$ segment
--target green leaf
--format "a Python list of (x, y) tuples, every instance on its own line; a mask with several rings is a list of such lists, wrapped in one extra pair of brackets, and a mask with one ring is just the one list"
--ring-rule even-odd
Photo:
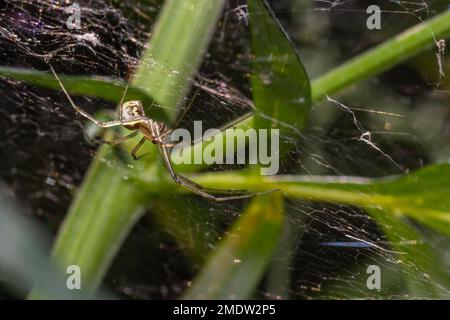
[(406, 215), (450, 237), (450, 164), (441, 164), (426, 167), (412, 174), (390, 181), (384, 181), (374, 184), (373, 188), (373, 192), (382, 195), (388, 195), (393, 198), (393, 203), (385, 206), (390, 213), (397, 216), (402, 215)]
[[(253, 55), (251, 80), (252, 86), (253, 101), (256, 109), (255, 114), (255, 127), (271, 129), (275, 126), (280, 129), (280, 135), (285, 142), (290, 137), (298, 137), (298, 130), (304, 127), (311, 105), (311, 92), (309, 80), (304, 67), (294, 46), (289, 37), (273, 13), (266, 1), (256, 0), (247, 0), (250, 15), (251, 47)], [(289, 145), (280, 145), (281, 156), (287, 151)]]
[(259, 283), (271, 259), (274, 250), (280, 238), (283, 222), (283, 201), (280, 193), (272, 193), (254, 199), (228, 232), (223, 240), (219, 243), (218, 247), (211, 255), (208, 261), (195, 280), (192, 286), (184, 296), (185, 299), (244, 299), (250, 297)]

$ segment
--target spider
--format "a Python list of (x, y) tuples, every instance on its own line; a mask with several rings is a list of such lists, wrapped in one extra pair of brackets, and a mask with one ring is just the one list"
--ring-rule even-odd
[[(124, 102), (124, 100), (129, 84), (127, 85), (120, 102), (119, 107), (117, 120), (109, 121), (100, 121), (95, 118), (84, 110), (76, 105), (68, 93), (59, 77), (51, 65), (50, 68), (55, 77), (74, 110), (101, 128), (109, 128), (117, 126), (121, 126), (134, 131), (130, 134), (119, 138), (109, 143), (115, 145), (137, 136), (140, 132), (143, 136), (136, 146), (132, 150), (131, 154), (134, 160), (140, 159), (135, 155), (138, 151), (147, 140), (157, 145), (160, 154), (167, 170), (174, 182), (207, 199), (220, 202), (221, 201), (244, 199), (271, 192), (276, 190), (230, 196), (216, 196), (206, 191), (207, 189), (187, 178), (176, 173), (173, 168), (169, 155), (169, 147), (173, 145), (164, 142), (163, 140), (168, 134), (172, 132), (172, 129), (167, 128), (164, 122), (157, 122), (146, 116), (141, 101), (136, 100)], [(238, 190), (215, 190), (218, 191), (228, 193), (240, 191)], [(183, 113), (180, 118), (185, 114)]]

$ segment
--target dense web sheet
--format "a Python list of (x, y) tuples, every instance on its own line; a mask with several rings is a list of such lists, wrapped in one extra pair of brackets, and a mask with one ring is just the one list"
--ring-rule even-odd
[[(428, 66), (428, 71), (409, 64), (398, 66), (380, 76), (363, 82), (342, 94), (328, 96), (326, 100), (314, 105), (307, 128), (281, 140), (292, 145), (292, 152), (282, 161), (280, 173), (310, 176), (333, 175), (376, 177), (407, 173), (426, 164), (447, 160), (450, 154), (448, 94), (450, 88), (445, 76), (449, 57), (437, 46), (415, 59)], [(259, 297), (276, 298), (414, 298), (429, 297), (428, 286), (440, 287), (439, 282), (428, 275), (425, 268), (402, 258), (405, 254), (423, 255), (424, 245), (436, 248), (436, 254), (448, 251), (448, 239), (412, 221), (404, 221), (423, 237), (419, 239), (396, 239), (406, 250), (400, 253), (387, 238), (378, 224), (365, 211), (352, 207), (288, 199), (286, 204), (287, 218), (283, 244), (277, 251), (264, 283), (258, 290)], [(78, 1), (81, 9), (81, 29), (69, 30), (66, 25), (68, 4), (57, 1), (19, 1), (7, 0), (0, 5), (0, 60), (2, 65), (48, 70), (50, 62), (60, 74), (92, 74), (123, 78), (137, 65), (160, 6), (160, 1)], [(55, 232), (98, 146), (86, 137), (84, 120), (74, 113), (63, 94), (30, 86), (18, 81), (2, 78), (0, 82), (2, 97), (0, 112), (1, 178), (29, 208), (29, 212), (40, 217)], [(245, 206), (246, 202), (212, 203), (188, 194), (185, 207), (170, 218), (173, 225), (181, 218), (189, 221), (189, 229), (181, 231), (169, 228), (149, 212), (136, 226), (117, 257), (106, 279), (106, 285), (125, 297), (140, 299), (178, 297), (190, 284), (202, 260), (189, 252), (209, 252)], [(367, 1), (281, 1), (271, 1), (275, 12), (297, 45), (308, 74), (313, 78), (385, 39), (447, 8), (445, 1), (376, 1), (383, 9), (382, 31), (373, 32), (365, 28)], [(249, 76), (251, 71), (248, 38), (249, 15), (245, 2), (229, 1), (198, 76), (189, 79), (193, 89), (186, 102), (195, 95), (197, 99), (179, 126), (190, 128), (194, 120), (204, 120), (204, 129), (225, 124), (252, 110)], [(366, 288), (367, 265), (379, 265), (385, 277), (382, 291), (373, 291)], [(76, 102), (93, 113), (106, 109), (113, 110), (115, 106), (99, 99), (75, 97)], [(415, 291), (407, 291), (400, 273), (413, 280)], [(203, 242), (176, 242), (180, 231), (184, 238), (196, 239), (201, 233)], [(438, 256), (439, 261), (448, 267), (450, 263), (448, 256)], [(214, 165), (209, 170), (231, 169), (234, 167)], [(441, 287), (442, 296), (449, 298), (450, 292)], [(386, 218), (386, 229), (391, 221)]]

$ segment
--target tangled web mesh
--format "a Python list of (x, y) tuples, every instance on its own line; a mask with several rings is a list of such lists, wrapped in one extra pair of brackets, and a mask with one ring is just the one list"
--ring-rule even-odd
[[(426, 164), (448, 159), (450, 152), (448, 99), (449, 83), (438, 72), (445, 71), (448, 59), (444, 56), (439, 70), (434, 49), (416, 58), (428, 66), (428, 71), (407, 64), (396, 67), (380, 76), (362, 83), (338, 97), (330, 96), (324, 101), (313, 106), (306, 130), (279, 139), (292, 145), (292, 152), (282, 161), (280, 173), (287, 174), (377, 177), (410, 172)], [(402, 258), (403, 253), (393, 249), (377, 223), (364, 211), (353, 207), (289, 199), (286, 204), (287, 221), (283, 241), (284, 247), (276, 252), (263, 285), (258, 288), (258, 296), (268, 298), (366, 298), (375, 297), (414, 298), (427, 297), (428, 286), (439, 287), (446, 298), (450, 297), (450, 292), (428, 275), (426, 269)], [(91, 74), (124, 78), (138, 64), (162, 1), (78, 1), (81, 11), (81, 29), (68, 30), (66, 9), (71, 3), (64, 1), (21, 1), (7, 0), (0, 3), (0, 55), (1, 65), (47, 70), (50, 62), (60, 74)], [(28, 205), (30, 213), (39, 217), (55, 233), (63, 218), (76, 188), (80, 183), (98, 146), (86, 138), (83, 119), (76, 115), (60, 93), (27, 85), (23, 82), (2, 78), (0, 82), (2, 97), (0, 124), (1, 179), (7, 183), (16, 196)], [(201, 265), (205, 253), (213, 249), (246, 204), (239, 202), (212, 204), (195, 196), (186, 196), (186, 205), (177, 212), (170, 212), (169, 222), (174, 226), (182, 218), (189, 227), (185, 230), (170, 229), (149, 212), (135, 227), (117, 257), (106, 279), (106, 285), (125, 297), (142, 299), (178, 297), (189, 284)], [(383, 31), (373, 32), (365, 28), (366, 9), (373, 1), (279, 1), (270, 1), (280, 20), (297, 45), (309, 75), (313, 77), (383, 40), (445, 9), (445, 1), (374, 1), (383, 9)], [(195, 120), (204, 120), (205, 128), (223, 125), (247, 112), (251, 109), (248, 15), (244, 1), (229, 1), (197, 77), (189, 81), (201, 90), (194, 106), (180, 125), (189, 128)], [(448, 251), (448, 245), (441, 235), (408, 220), (406, 222), (424, 236), (420, 239), (398, 239), (407, 249), (408, 254), (423, 255), (423, 240), (438, 253)], [(380, 265), (383, 273), (383, 291), (375, 292), (366, 287), (367, 265)], [(88, 97), (76, 97), (76, 102), (91, 112), (114, 108), (114, 104)], [(411, 296), (398, 272), (408, 276), (416, 291)], [(180, 232), (193, 242), (176, 242)], [(449, 268), (449, 257), (439, 256), (440, 261)], [(229, 169), (214, 165), (211, 170)]]

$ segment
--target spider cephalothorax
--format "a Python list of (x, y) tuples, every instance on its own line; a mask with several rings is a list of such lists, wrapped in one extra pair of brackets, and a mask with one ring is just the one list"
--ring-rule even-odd
[(133, 101), (131, 101), (125, 102), (122, 106), (122, 112), (123, 118), (132, 118), (141, 116), (145, 116), (144, 110), (141, 102), (137, 100)]
[[(122, 104), (121, 107), (121, 111), (122, 119), (125, 120), (130, 120), (137, 117), (143, 117), (146, 115), (145, 114), (143, 106), (141, 102), (137, 100), (132, 100), (134, 101), (129, 101)], [(129, 129), (137, 129), (139, 125), (132, 125), (130, 126), (125, 126)]]

